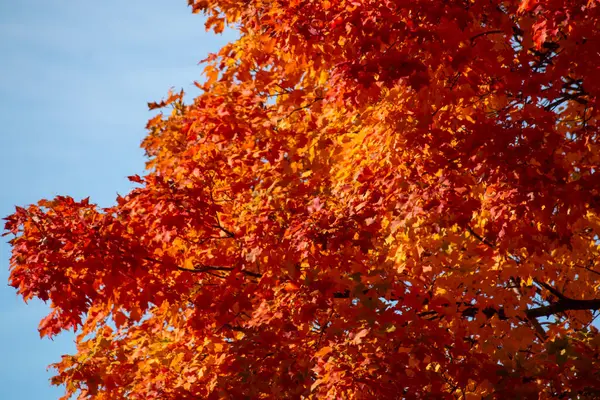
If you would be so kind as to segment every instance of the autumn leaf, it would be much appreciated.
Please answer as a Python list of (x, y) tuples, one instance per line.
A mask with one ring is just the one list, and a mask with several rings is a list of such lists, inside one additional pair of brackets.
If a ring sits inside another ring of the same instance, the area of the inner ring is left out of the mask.
[(354, 335), (352, 341), (354, 344), (358, 344), (362, 343), (362, 339), (369, 333), (369, 330), (367, 329), (362, 329)]
[(172, 103), (179, 100), (182, 100), (184, 94), (183, 90), (179, 93), (173, 93), (171, 88), (171, 90), (169, 90), (168, 96), (166, 100), (162, 100), (159, 102), (149, 102), (147, 107), (151, 110), (162, 108), (163, 108)]
[(330, 348), (332, 347), (326, 346), (324, 347), (323, 347), (318, 351), (315, 353), (315, 357), (319, 357), (322, 358), (326, 356), (334, 349)]

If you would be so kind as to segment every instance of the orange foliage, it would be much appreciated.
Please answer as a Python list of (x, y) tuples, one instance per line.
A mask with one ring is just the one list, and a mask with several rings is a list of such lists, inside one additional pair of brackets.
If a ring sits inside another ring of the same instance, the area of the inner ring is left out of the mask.
[(148, 155), (147, 174), (130, 178), (141, 185), (107, 210), (63, 196), (19, 209), (7, 219), (6, 229), (13, 234), (10, 282), (23, 298), (49, 300), (53, 311), (40, 324), (40, 334), (50, 337), (66, 329), (78, 329), (78, 353), (57, 363), (54, 381), (82, 399), (315, 398), (350, 399), (600, 398), (600, 334), (591, 323), (600, 304), (600, 246), (600, 138), (598, 131), (600, 80), (600, 8), (595, 0), (499, 1), (448, 0), (190, 0), (193, 11), (207, 14), (207, 29), (239, 28), (240, 38), (207, 58), (202, 94), (186, 105), (179, 93), (149, 107), (172, 106), (172, 114), (151, 119), (143, 146)]

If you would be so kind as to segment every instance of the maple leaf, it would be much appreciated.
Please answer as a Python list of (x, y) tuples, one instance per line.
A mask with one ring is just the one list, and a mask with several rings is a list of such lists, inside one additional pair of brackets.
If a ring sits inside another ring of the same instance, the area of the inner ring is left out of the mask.
[(362, 339), (368, 334), (369, 330), (367, 329), (362, 329), (354, 335), (352, 340), (354, 344), (358, 344), (362, 343)]
[[(157, 109), (159, 108), (163, 108), (172, 103), (178, 100), (182, 100), (184, 94), (183, 90), (179, 93), (173, 93), (171, 88), (168, 93), (168, 96), (166, 100), (162, 100), (159, 102), (149, 102), (147, 107), (151, 110)], [(149, 123), (152, 124), (154, 120), (154, 119)]]

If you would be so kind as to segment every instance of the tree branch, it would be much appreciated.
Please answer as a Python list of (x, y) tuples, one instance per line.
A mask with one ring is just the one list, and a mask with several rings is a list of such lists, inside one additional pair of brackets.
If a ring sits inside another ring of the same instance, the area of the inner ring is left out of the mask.
[(504, 33), (504, 31), (502, 30), (492, 30), (488, 31), (482, 32), (471, 37), (470, 40), (472, 47), (474, 44), (475, 40), (481, 37), (486, 36), (491, 34), (495, 34)]
[(600, 299), (582, 300), (571, 299), (566, 297), (564, 297), (558, 301), (547, 306), (544, 306), (526, 310), (527, 317), (532, 318), (546, 317), (568, 311), (585, 310), (600, 310)]
[(494, 244), (493, 244), (483, 237), (475, 232), (470, 226), (467, 226), (467, 228), (468, 232), (480, 241), (485, 244), (492, 249), (495, 248)]
[[(533, 319), (543, 317), (547, 317), (567, 311), (588, 310), (593, 311), (600, 310), (600, 299), (582, 300), (571, 299), (563, 296), (563, 298), (556, 302), (549, 305), (529, 309), (524, 312), (528, 319)], [(479, 312), (481, 312), (489, 318), (497, 314), (500, 320), (509, 319), (505, 314), (503, 307), (488, 307), (481, 309), (475, 306), (471, 306), (464, 309), (461, 313), (464, 317), (473, 317)]]
[[(231, 267), (217, 266), (208, 266), (202, 265), (193, 269), (184, 268), (184, 267), (177, 266), (177, 269), (181, 271), (197, 273), (203, 273), (215, 271), (220, 271), (233, 272), (235, 269)], [(262, 274), (246, 270), (238, 270), (246, 275), (251, 276), (257, 278), (261, 278)]]
[(565, 297), (561, 292), (550, 285), (544, 282), (542, 282), (534, 278), (534, 282), (541, 287), (547, 290), (552, 294), (559, 299), (564, 300), (569, 299)]

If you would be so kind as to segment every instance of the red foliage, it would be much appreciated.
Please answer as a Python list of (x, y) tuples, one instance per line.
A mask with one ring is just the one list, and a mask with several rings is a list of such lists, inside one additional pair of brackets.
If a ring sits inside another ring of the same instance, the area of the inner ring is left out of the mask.
[(173, 106), (172, 115), (152, 117), (143, 146), (149, 158), (147, 175), (129, 178), (140, 186), (106, 210), (64, 196), (19, 209), (7, 219), (6, 230), (14, 235), (10, 282), (24, 299), (50, 300), (52, 313), (40, 323), (40, 334), (48, 337), (66, 329), (78, 329), (78, 353), (57, 363), (55, 382), (83, 399), (312, 398), (461, 398), (600, 398), (600, 336), (591, 323), (599, 306), (600, 137), (597, 130), (600, 83), (600, 8), (596, 2), (567, 1), (291, 0), (279, 1), (191, 0), (194, 11), (207, 14), (207, 28), (220, 32), (226, 24), (239, 27), (241, 38), (207, 58), (202, 94), (186, 105), (181, 92), (149, 107)]

